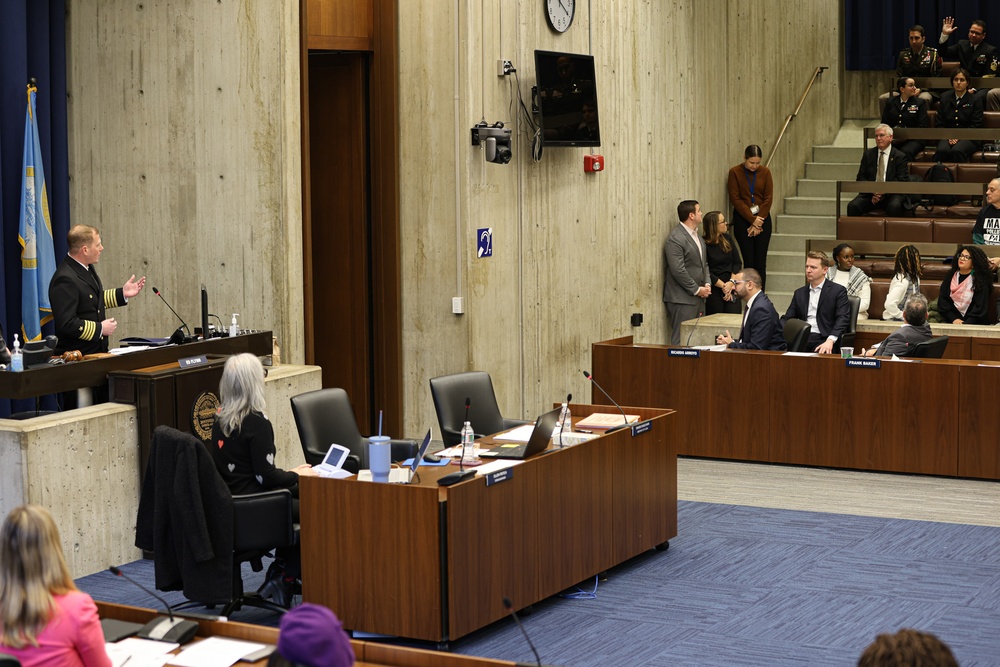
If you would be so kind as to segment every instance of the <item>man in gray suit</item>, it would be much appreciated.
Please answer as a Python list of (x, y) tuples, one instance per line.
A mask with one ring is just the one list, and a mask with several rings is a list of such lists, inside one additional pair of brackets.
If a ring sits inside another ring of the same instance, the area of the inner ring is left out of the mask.
[(663, 296), (671, 326), (671, 344), (680, 345), (680, 329), (681, 322), (697, 318), (704, 313), (706, 297), (711, 293), (706, 244), (697, 231), (703, 219), (698, 201), (684, 200), (677, 207), (679, 224), (671, 230), (664, 246), (664, 251), (667, 267)]

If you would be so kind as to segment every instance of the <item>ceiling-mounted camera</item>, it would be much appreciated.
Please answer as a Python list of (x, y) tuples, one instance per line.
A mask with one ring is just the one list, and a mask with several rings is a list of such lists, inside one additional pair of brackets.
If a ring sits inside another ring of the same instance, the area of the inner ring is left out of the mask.
[(485, 120), (481, 122), (471, 128), (472, 136), (472, 146), (485, 145), (486, 161), (498, 164), (508, 164), (512, 157), (511, 144), (512, 130), (505, 128), (503, 121), (498, 121), (492, 125), (487, 124)]

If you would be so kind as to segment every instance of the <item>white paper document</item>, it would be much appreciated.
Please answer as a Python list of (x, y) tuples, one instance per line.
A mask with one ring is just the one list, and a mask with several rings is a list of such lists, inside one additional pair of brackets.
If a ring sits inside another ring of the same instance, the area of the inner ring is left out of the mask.
[(115, 643), (106, 643), (106, 651), (114, 667), (120, 667), (127, 663), (128, 667), (161, 667), (168, 658), (167, 654), (179, 647), (180, 644), (129, 637)]
[(525, 424), (517, 427), (508, 431), (497, 434), (493, 439), (497, 441), (527, 443), (534, 429), (534, 424)]
[(264, 648), (264, 644), (215, 637), (211, 637), (190, 646), (175, 656), (171, 656), (166, 664), (178, 667), (231, 667), (244, 656)]

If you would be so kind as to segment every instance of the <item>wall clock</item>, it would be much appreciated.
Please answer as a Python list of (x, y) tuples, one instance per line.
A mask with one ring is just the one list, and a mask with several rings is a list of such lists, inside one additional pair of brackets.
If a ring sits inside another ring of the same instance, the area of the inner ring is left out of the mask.
[(572, 24), (575, 14), (575, 8), (576, 0), (545, 0), (546, 17), (551, 28), (557, 32), (564, 33), (569, 29)]

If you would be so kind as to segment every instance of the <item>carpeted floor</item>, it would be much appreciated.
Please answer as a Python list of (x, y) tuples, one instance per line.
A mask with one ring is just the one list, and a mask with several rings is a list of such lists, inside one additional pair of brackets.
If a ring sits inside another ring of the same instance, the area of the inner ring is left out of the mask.
[[(1000, 528), (681, 501), (679, 505), (679, 534), (666, 552), (649, 552), (611, 571), (593, 600), (548, 599), (522, 619), (545, 664), (592, 666), (614, 664), (639, 666), (682, 665), (850, 665), (877, 633), (912, 627), (933, 632), (948, 643), (963, 666), (1000, 664)], [(513, 622), (506, 619), (452, 644), (455, 652), (507, 660), (534, 661), (531, 653)], [(99, 574), (79, 580), (78, 585), (98, 599), (148, 606), (157, 605), (112, 575)], [(152, 586), (151, 564), (130, 564), (125, 571)], [(240, 611), (233, 620), (275, 623), (255, 610)]]

